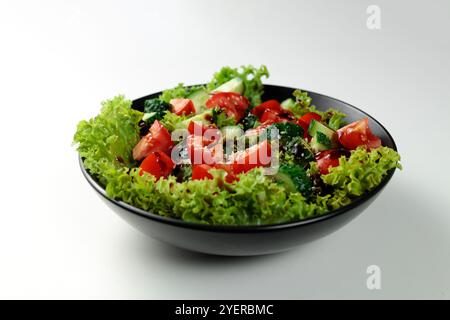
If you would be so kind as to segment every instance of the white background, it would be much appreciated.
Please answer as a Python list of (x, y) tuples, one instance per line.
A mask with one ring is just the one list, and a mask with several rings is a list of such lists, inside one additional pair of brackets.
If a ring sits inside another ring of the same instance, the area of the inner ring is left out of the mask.
[[(0, 243), (0, 298), (400, 298), (450, 298), (450, 194), (449, 190), (450, 48), (450, 5), (448, 1), (205, 1), (1, 1), (0, 6), (1, 200)], [(134, 231), (107, 208), (82, 178), (71, 142), (77, 121), (98, 114), (100, 101), (120, 93), (135, 98), (172, 86), (181, 81), (190, 84), (208, 81), (214, 71), (225, 65), (250, 64), (267, 64), (271, 74), (269, 83), (301, 87), (336, 97), (364, 109), (382, 122), (396, 139), (405, 169), (397, 174), (376, 202), (360, 216), (335, 234), (283, 254), (249, 258), (223, 258), (193, 254), (163, 245)], [(372, 292), (366, 288), (366, 267), (372, 264), (380, 265), (382, 272), (382, 290)], [(366, 9), (370, 3), (381, 7), (381, 30), (367, 30)]]

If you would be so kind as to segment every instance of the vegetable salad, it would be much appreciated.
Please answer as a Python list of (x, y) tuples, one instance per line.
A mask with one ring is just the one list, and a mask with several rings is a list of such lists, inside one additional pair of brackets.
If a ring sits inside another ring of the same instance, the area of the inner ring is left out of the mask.
[(163, 91), (159, 97), (145, 100), (143, 112), (132, 109), (132, 101), (120, 96), (103, 102), (100, 114), (93, 119), (79, 122), (74, 140), (85, 167), (105, 189), (108, 196), (153, 213), (196, 223), (230, 225), (249, 225), (272, 224), (306, 219), (324, 214), (351, 203), (354, 199), (375, 188), (392, 169), (401, 167), (399, 154), (394, 150), (382, 145), (381, 139), (371, 132), (367, 117), (351, 123), (346, 123), (346, 115), (335, 109), (320, 111), (313, 104), (307, 92), (296, 90), (282, 101), (272, 100), (262, 101), (264, 86), (261, 79), (270, 76), (266, 67), (245, 66), (240, 68), (223, 67), (207, 85), (190, 87), (180, 84), (171, 89)]

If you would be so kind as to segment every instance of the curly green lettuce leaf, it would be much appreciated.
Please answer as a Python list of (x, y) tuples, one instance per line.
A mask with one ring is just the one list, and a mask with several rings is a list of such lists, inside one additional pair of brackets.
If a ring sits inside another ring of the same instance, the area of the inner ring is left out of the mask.
[[(289, 110), (293, 113), (295, 117), (299, 118), (307, 113), (312, 112), (319, 114), (322, 118), (323, 123), (327, 120), (326, 111), (321, 111), (317, 109), (315, 105), (311, 104), (312, 100), (308, 93), (308, 92), (298, 89), (293, 92), (293, 96), (295, 97), (295, 103)], [(333, 110), (332, 108), (328, 111)]]
[(323, 121), (328, 124), (328, 127), (334, 130), (337, 130), (345, 125), (345, 123), (344, 119), (345, 119), (347, 115), (335, 109), (331, 108), (329, 108), (322, 117), (322, 121)]
[(119, 199), (144, 210), (153, 212), (160, 215), (197, 223), (229, 225), (253, 225), (278, 223), (307, 218), (326, 213), (327, 208), (321, 205), (310, 203), (299, 193), (287, 194), (283, 188), (263, 174), (262, 169), (256, 169), (239, 176), (240, 180), (231, 184), (226, 182), (225, 177), (226, 172), (222, 170), (210, 170), (215, 179), (207, 180), (193, 180), (177, 183), (175, 177), (170, 176), (166, 179), (155, 180), (153, 176), (146, 174), (140, 176), (137, 169), (132, 169), (129, 173), (119, 172), (115, 178), (110, 180), (106, 188), (108, 196)]
[(217, 108), (213, 108), (215, 109), (212, 109), (212, 122), (216, 124), (218, 128), (222, 128), (228, 126), (232, 126), (236, 125), (236, 121), (234, 116), (228, 116), (225, 111), (224, 109)]
[(207, 86), (207, 90), (212, 90), (232, 79), (238, 77), (242, 79), (244, 84), (244, 96), (248, 98), (252, 105), (255, 106), (261, 103), (261, 96), (262, 96), (264, 87), (262, 83), (262, 77), (269, 78), (269, 73), (266, 66), (262, 65), (258, 68), (249, 65), (239, 68), (223, 67), (220, 71), (215, 73), (212, 80)]
[(330, 173), (326, 175), (322, 175), (322, 179), (324, 183), (334, 187), (335, 189), (346, 193), (350, 196), (359, 196), (373, 189), (380, 184), (382, 180), (391, 169), (397, 168), (401, 168), (399, 154), (394, 150), (387, 147), (381, 147), (368, 151), (364, 147), (360, 147), (353, 151), (348, 159), (342, 156), (339, 160), (339, 166), (330, 169)]
[(293, 96), (295, 97), (295, 102), (293, 106), (288, 109), (293, 113), (296, 118), (299, 118), (307, 113), (311, 112), (315, 112), (321, 115), (322, 115), (322, 112), (318, 111), (314, 105), (311, 105), (312, 100), (309, 96), (307, 92), (298, 89), (293, 92)]
[(307, 170), (308, 175), (312, 176), (315, 175), (320, 175), (320, 172), (318, 167), (318, 163), (315, 161), (310, 161), (309, 164), (309, 168)]
[(352, 200), (348, 193), (344, 190), (342, 190), (336, 189), (338, 190), (334, 190), (332, 194), (327, 194), (323, 196), (317, 196), (315, 200), (316, 204), (320, 207), (323, 208), (327, 208), (327, 210), (331, 211), (350, 204)]
[(241, 120), (241, 123), (244, 131), (246, 131), (255, 128), (260, 125), (260, 123), (259, 119), (256, 115), (249, 113)]
[(127, 167), (131, 167), (134, 163), (132, 156), (132, 149), (139, 140), (139, 129), (138, 124), (142, 117), (142, 113), (131, 108), (131, 101), (126, 99), (122, 96), (118, 96), (113, 99), (103, 102), (101, 112), (98, 116), (87, 121), (83, 121), (79, 122), (74, 138), (74, 142), (80, 155), (84, 160), (84, 166), (94, 175), (99, 177), (101, 182), (105, 185), (108, 175), (115, 175), (117, 170), (120, 171)]
[(189, 118), (187, 117), (189, 116), (181, 115), (177, 115), (174, 113), (170, 112), (166, 112), (162, 119), (160, 121), (161, 124), (170, 132), (176, 129), (178, 124), (183, 121)]

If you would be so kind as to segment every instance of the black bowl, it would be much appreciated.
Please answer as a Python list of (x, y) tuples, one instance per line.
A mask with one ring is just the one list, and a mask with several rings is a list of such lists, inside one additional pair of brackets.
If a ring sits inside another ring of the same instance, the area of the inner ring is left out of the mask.
[[(351, 204), (333, 211), (325, 215), (301, 221), (272, 225), (246, 226), (222, 226), (198, 224), (165, 217), (136, 208), (123, 202), (108, 198), (103, 187), (98, 184), (85, 169), (80, 158), (81, 171), (90, 184), (98, 193), (103, 201), (121, 217), (130, 224), (148, 236), (181, 248), (204, 253), (220, 255), (238, 256), (259, 255), (280, 252), (322, 237), (335, 231), (353, 219), (371, 204), (393, 176), (395, 169), (391, 170), (376, 188), (360, 197), (355, 199)], [(309, 92), (313, 102), (320, 111), (332, 107), (348, 114), (347, 121), (354, 121), (368, 116), (370, 126), (373, 132), (381, 138), (383, 145), (397, 150), (394, 140), (389, 133), (378, 121), (358, 108), (336, 99), (316, 93)], [(283, 100), (291, 96), (294, 88), (269, 85), (265, 85), (264, 100), (271, 99)], [(156, 93), (133, 101), (133, 109), (142, 110), (144, 101), (149, 98), (157, 97), (160, 93)]]

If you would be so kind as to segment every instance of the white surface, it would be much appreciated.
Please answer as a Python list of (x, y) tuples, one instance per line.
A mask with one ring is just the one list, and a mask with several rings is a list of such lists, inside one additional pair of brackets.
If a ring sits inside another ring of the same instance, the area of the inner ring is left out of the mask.
[[(157, 1), (2, 1), (0, 5), (0, 31), (1, 149), (0, 298), (401, 298), (450, 298), (450, 197), (448, 160), (450, 81), (450, 6), (448, 1), (327, 1)], [(120, 93), (136, 98), (183, 81), (189, 84), (207, 81), (213, 72), (224, 65), (249, 64), (267, 64), (271, 73), (270, 83), (302, 87), (333, 96), (363, 108), (382, 122), (394, 135), (403, 159), (404, 171), (398, 172), (377, 201), (358, 218), (332, 236), (283, 254), (253, 258), (221, 258), (197, 255), (167, 247), (136, 232), (112, 213), (97, 197), (81, 175), (71, 141), (77, 122), (98, 113), (100, 101)], [(380, 265), (382, 272), (382, 290), (372, 292), (366, 288), (366, 267), (372, 264)], [(379, 4), (382, 13), (381, 30), (371, 31), (366, 28), (366, 9), (369, 4)]]

